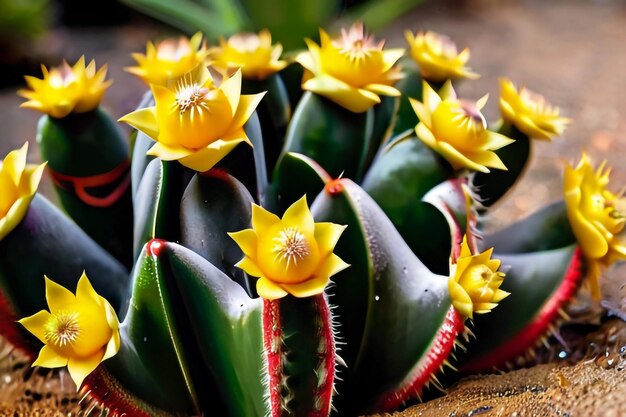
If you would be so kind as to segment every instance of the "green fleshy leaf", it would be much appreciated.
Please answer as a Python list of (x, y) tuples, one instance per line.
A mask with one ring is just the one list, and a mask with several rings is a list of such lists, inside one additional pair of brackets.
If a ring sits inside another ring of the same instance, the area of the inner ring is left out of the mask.
[(326, 170), (334, 179), (341, 175), (358, 180), (362, 176), (367, 158), (372, 154), (371, 147), (377, 145), (371, 143), (371, 138), (373, 126), (373, 110), (359, 114), (351, 112), (325, 98), (307, 91), (302, 97), (295, 111), (288, 129), (286, 142), (282, 154), (290, 152), (302, 153), (314, 160)]
[(168, 266), (155, 251), (156, 245), (152, 241), (144, 247), (135, 267), (132, 282), (132, 300), (120, 327), (121, 345), (120, 350), (115, 356), (103, 363), (115, 379), (132, 393), (150, 404), (167, 411), (198, 415), (202, 409), (201, 401), (208, 401), (208, 397), (213, 391), (208, 389), (208, 377), (199, 382), (192, 380), (192, 371), (201, 372), (198, 368), (197, 358), (193, 357), (193, 349), (187, 329), (188, 319), (184, 317), (173, 287)]
[(252, 197), (245, 187), (235, 178), (221, 171), (213, 170), (202, 174), (195, 175), (190, 182), (183, 196), (180, 209), (181, 239), (182, 245), (194, 251), (237, 282), (251, 295), (256, 293), (250, 279), (241, 269), (233, 266), (242, 259), (243, 253), (237, 244), (226, 234), (230, 232), (239, 231), (250, 227)]
[(332, 195), (326, 192), (319, 195), (311, 208), (316, 220), (348, 225), (334, 252), (352, 266), (333, 277), (335, 284), (328, 290), (345, 344), (340, 352), (349, 369), (342, 371), (343, 383), (339, 383), (338, 411), (348, 414), (365, 411), (369, 405), (364, 399), (375, 400), (379, 395), (397, 389), (417, 363), (423, 358), (440, 327), (451, 304), (447, 287), (447, 277), (431, 273), (410, 250), (385, 214), (365, 192), (350, 180), (341, 180), (342, 189), (338, 188)]
[(555, 249), (570, 245), (576, 242), (567, 215), (565, 204), (563, 200), (550, 204), (527, 217), (491, 234), (485, 236), (480, 245), (485, 248), (494, 247), (498, 253), (522, 253), (537, 252)]
[[(411, 249), (432, 271), (447, 275), (451, 244), (450, 228), (437, 203), (438, 199), (432, 199), (435, 206), (422, 201), (425, 195), (434, 187), (450, 178), (451, 172), (446, 164), (419, 140), (415, 136), (411, 135), (398, 138), (384, 148), (375, 160), (362, 185), (364, 190), (372, 197), (390, 219)], [(422, 237), (429, 236), (428, 240)]]
[[(211, 371), (199, 376), (208, 380), (211, 376), (216, 382), (216, 387), (228, 410), (228, 415), (235, 417), (263, 417), (267, 415), (265, 377), (265, 365), (263, 359), (263, 335), (261, 321), (262, 300), (250, 298), (241, 287), (213, 265), (195, 253), (181, 246), (168, 242), (164, 247), (163, 255), (167, 258), (184, 304), (190, 328), (198, 345), (204, 364)], [(204, 412), (216, 413), (216, 409), (212, 406)]]
[(250, 80), (244, 79), (242, 86), (242, 93), (249, 94), (254, 94), (266, 92), (266, 94), (256, 110), (259, 118), (262, 131), (265, 158), (265, 162), (268, 172), (272, 172), (284, 143), (287, 126), (291, 117), (291, 109), (288, 94), (284, 83), (279, 74), (273, 74), (264, 80)]
[(13, 231), (0, 241), (0, 283), (3, 292), (10, 301), (15, 312), (20, 318), (31, 315), (48, 308), (45, 296), (45, 288), (44, 275), (73, 292), (81, 275), (85, 271), (96, 291), (108, 300), (118, 313), (128, 302), (127, 288), (128, 274), (124, 267), (95, 242), (82, 230), (42, 196), (36, 193), (24, 218)]
[(524, 172), (529, 160), (531, 149), (531, 140), (524, 134), (509, 124), (503, 123), (498, 132), (515, 140), (515, 142), (495, 151), (507, 168), (507, 171), (492, 169), (490, 173), (474, 172), (470, 178), (470, 183), (477, 196), (477, 200), (485, 207), (489, 207), (493, 205), (503, 197), (514, 185)]
[(322, 191), (324, 187), (331, 179), (327, 172), (312, 159), (304, 155), (296, 153), (287, 153), (280, 158), (273, 176), (273, 181), (270, 185), (265, 201), (265, 207), (274, 214), (281, 215), (292, 204), (306, 194), (308, 203), (312, 203), (314, 197)]
[(250, 118), (244, 127), (247, 135), (252, 143), (252, 148), (248, 145), (244, 143), (239, 145), (217, 164), (216, 168), (225, 170), (244, 184), (253, 196), (262, 204), (262, 199), (265, 193), (268, 183), (268, 175), (265, 163), (265, 155), (262, 131), (256, 111)]
[[(40, 148), (42, 160), (48, 160), (48, 169), (61, 175), (80, 178), (100, 176), (118, 169), (122, 171), (110, 184), (80, 187), (62, 178), (57, 178), (54, 182), (61, 203), (64, 209), (86, 233), (128, 267), (132, 265), (131, 253), (132, 243), (132, 200), (129, 173), (126, 167), (129, 162), (129, 147), (118, 126), (100, 107), (86, 113), (72, 113), (64, 118), (59, 119), (44, 115), (39, 122), (37, 132), (37, 141)], [(102, 207), (93, 204), (106, 204), (106, 197), (115, 196), (119, 191), (121, 195), (110, 205)]]

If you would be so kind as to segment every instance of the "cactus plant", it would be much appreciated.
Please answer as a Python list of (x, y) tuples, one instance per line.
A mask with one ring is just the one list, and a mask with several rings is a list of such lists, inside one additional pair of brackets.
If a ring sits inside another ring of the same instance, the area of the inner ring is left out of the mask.
[[(568, 121), (556, 109), (503, 81), (503, 122), (491, 131), (480, 111), (486, 99), (475, 102), (457, 99), (450, 77), (475, 77), (465, 66), (468, 57), (433, 34), (408, 36), (413, 56), (430, 56), (425, 72), (409, 64), (404, 72), (396, 64), (404, 51), (387, 50), (358, 24), (333, 38), (321, 30), (321, 46), (312, 41), (295, 60), (304, 67), (303, 93), (292, 114), (280, 72), (283, 67), (265, 33), (240, 35), (208, 51), (197, 37), (148, 46), (131, 71), (151, 84), (137, 111), (120, 118), (134, 127), (130, 166), (106, 158), (129, 157), (113, 126), (89, 94), (106, 87), (102, 73), (80, 61), (59, 86), (45, 83), (63, 72), (45, 71), (43, 81), (30, 79), (27, 106), (46, 112), (39, 127), (40, 143), (52, 162), (79, 175), (109, 175), (122, 165), (131, 182), (120, 195), (124, 210), (91, 211), (90, 201), (67, 193), (64, 183), (56, 182), (71, 222), (35, 191), (43, 167), (25, 165), (25, 150), (9, 154), (0, 170), (0, 280), (2, 292), (0, 331), (33, 357), (43, 342), (36, 365), (68, 368), (95, 405), (114, 415), (329, 416), (396, 410), (412, 399), (431, 396), (430, 387), (443, 388), (438, 376), (444, 368), (485, 369), (523, 354), (544, 335), (578, 287), (588, 269), (596, 278), (601, 267), (626, 256), (623, 241), (616, 237), (624, 226), (619, 197), (604, 191), (608, 179), (602, 168), (595, 178), (587, 160), (566, 173), (565, 204), (556, 204), (504, 230), (483, 236), (481, 219), (515, 182), (526, 165), (533, 136), (547, 139), (561, 132)], [(610, 232), (602, 250), (575, 242), (607, 235), (597, 223)], [(91, 225), (115, 236), (121, 244), (113, 247)], [(588, 199), (602, 196), (602, 209), (588, 208)], [(18, 317), (34, 338), (13, 322)], [(28, 252), (31, 263), (25, 267), (20, 261)], [(132, 259), (130, 274), (123, 264)], [(202, 63), (208, 54), (214, 65)]]

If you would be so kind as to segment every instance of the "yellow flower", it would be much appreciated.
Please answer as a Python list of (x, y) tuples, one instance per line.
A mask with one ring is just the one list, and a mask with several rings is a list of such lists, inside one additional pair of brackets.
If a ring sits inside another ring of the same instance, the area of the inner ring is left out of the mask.
[(127, 67), (125, 70), (139, 77), (148, 84), (153, 84), (165, 86), (169, 80), (174, 80), (189, 72), (199, 65), (206, 58), (207, 52), (206, 47), (202, 40), (202, 35), (199, 31), (190, 39), (181, 36), (178, 40), (171, 38), (162, 41), (155, 46), (152, 42), (148, 42), (145, 55), (140, 53), (133, 53), (132, 56), (138, 65), (134, 67)]
[(498, 133), (487, 130), (487, 125), (485, 119), (480, 111), (487, 101), (487, 95), (476, 102), (458, 100), (450, 81), (446, 81), (439, 94), (434, 91), (427, 82), (423, 82), (423, 103), (410, 98), (411, 104), (420, 121), (415, 129), (418, 138), (431, 148), (439, 153), (450, 162), (454, 169), (466, 168), (487, 173), (491, 171), (487, 167), (505, 170), (507, 169), (501, 160), (493, 151), (510, 144), (513, 140)]
[(25, 143), (21, 149), (12, 151), (7, 155), (3, 162), (0, 162), (0, 240), (10, 233), (21, 221), (24, 217), (31, 201), (35, 194), (46, 164), (36, 165), (26, 164), (28, 143)]
[(50, 311), (43, 310), (29, 317), (18, 321), (44, 344), (33, 366), (52, 368), (67, 366), (71, 377), (79, 388), (86, 377), (103, 361), (115, 355), (120, 348), (119, 324), (115, 311), (106, 299), (96, 293), (84, 272), (77, 283), (76, 295), (45, 277), (46, 297)]
[(623, 234), (626, 221), (626, 200), (620, 195), (615, 195), (604, 188), (608, 185), (610, 171), (603, 162), (596, 172), (588, 156), (583, 154), (581, 160), (575, 169), (568, 165), (565, 169), (564, 182), (564, 196), (567, 210), (568, 218), (579, 245), (585, 257), (589, 262), (589, 279), (594, 296), (599, 296), (599, 290), (598, 279), (601, 272), (601, 267), (610, 265), (613, 261), (626, 259), (626, 238)]
[(349, 266), (332, 252), (340, 236), (346, 227), (329, 222), (315, 223), (306, 202), (307, 198), (303, 197), (287, 209), (282, 219), (259, 206), (252, 205), (252, 228), (229, 234), (242, 249), (245, 257), (236, 265), (247, 273), (260, 278), (257, 282), (257, 292), (261, 297), (271, 300), (281, 298), (289, 294), (298, 297), (307, 297), (322, 293), (332, 276)]
[(467, 318), (472, 318), (474, 313), (482, 314), (490, 312), (503, 299), (509, 295), (509, 293), (499, 289), (506, 275), (498, 270), (501, 262), (497, 259), (491, 259), (493, 247), (477, 255), (472, 254), (467, 242), (467, 236), (465, 236), (461, 246), (461, 252), (456, 262), (450, 264), (450, 275), (448, 286), (453, 305), (460, 314)]
[(207, 171), (241, 142), (251, 144), (244, 130), (243, 126), (252, 114), (264, 94), (248, 95), (241, 95), (241, 75), (240, 71), (216, 85), (208, 69), (202, 65), (165, 87), (152, 84), (151, 88), (155, 99), (155, 106), (138, 110), (119, 119), (142, 131), (157, 142), (147, 153), (165, 160), (178, 160), (183, 165), (200, 172)]
[(446, 36), (429, 31), (425, 33), (421, 32), (414, 34), (410, 31), (406, 31), (405, 36), (410, 48), (410, 52), (411, 56), (418, 65), (423, 78), (433, 82), (442, 82), (448, 79), (454, 79), (463, 78), (476, 79), (480, 77), (469, 68), (465, 66), (470, 57), (470, 53), (468, 47), (458, 54), (456, 44)]
[(303, 80), (302, 88), (324, 96), (356, 114), (364, 112), (381, 101), (379, 95), (399, 96), (400, 92), (391, 85), (404, 76), (394, 65), (404, 54), (404, 49), (383, 50), (384, 41), (375, 42), (374, 38), (367, 34), (361, 22), (357, 22), (347, 31), (343, 28), (341, 38), (331, 39), (325, 31), (320, 29), (321, 46), (307, 38), (308, 51), (298, 55), (296, 60), (306, 69)]
[(500, 79), (501, 94), (499, 102), (499, 106), (504, 120), (508, 121), (527, 136), (539, 139), (550, 140), (554, 136), (562, 134), (566, 126), (572, 120), (560, 116), (560, 109), (549, 104), (544, 97), (522, 87), (518, 91), (513, 83), (507, 78)]
[(28, 99), (27, 102), (22, 103), (20, 107), (33, 109), (57, 118), (63, 118), (72, 112), (77, 113), (83, 113), (93, 110), (99, 105), (106, 90), (112, 84), (111, 80), (105, 81), (107, 69), (106, 64), (97, 71), (94, 59), (85, 68), (85, 60), (83, 55), (71, 68), (65, 60), (62, 66), (49, 69), (42, 65), (43, 80), (30, 76), (24, 76), (30, 90), (24, 89), (18, 91), (19, 95)]
[(269, 31), (265, 29), (258, 33), (244, 33), (233, 35), (227, 40), (220, 38), (220, 47), (212, 48), (209, 52), (209, 57), (213, 59), (212, 65), (225, 69), (234, 68), (241, 68), (242, 73), (244, 78), (262, 80), (266, 78), (270, 75), (281, 70), (287, 65), (287, 61), (279, 60), (282, 50), (282, 44), (272, 45), (271, 35)]

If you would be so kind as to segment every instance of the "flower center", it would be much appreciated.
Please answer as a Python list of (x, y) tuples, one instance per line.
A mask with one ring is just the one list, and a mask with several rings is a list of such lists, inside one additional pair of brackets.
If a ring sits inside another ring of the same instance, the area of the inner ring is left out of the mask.
[(74, 312), (58, 312), (57, 314), (51, 315), (44, 325), (44, 337), (47, 342), (53, 345), (61, 348), (75, 343), (80, 333), (80, 328), (78, 324), (78, 313)]
[(448, 143), (461, 150), (475, 150), (483, 144), (486, 138), (484, 134), (486, 127), (486, 121), (484, 117), (473, 102), (462, 101), (445, 100), (438, 106), (432, 114), (432, 129), (437, 139)]
[(190, 109), (193, 110), (197, 108), (200, 112), (202, 108), (209, 110), (209, 108), (204, 99), (209, 93), (210, 89), (183, 81), (179, 85), (179, 87), (176, 93), (176, 103), (181, 114)]
[(448, 37), (444, 35), (437, 35), (434, 40), (434, 44), (436, 45), (435, 50), (437, 54), (443, 58), (450, 59), (454, 59), (458, 55), (457, 50), (456, 44)]
[(336, 45), (338, 47), (341, 54), (347, 55), (350, 60), (360, 60), (370, 55), (371, 52), (375, 50), (383, 50), (384, 42), (377, 44), (372, 36), (368, 35), (362, 23), (357, 23), (351, 27), (349, 31), (342, 29), (342, 36)]
[(231, 37), (228, 42), (228, 46), (232, 48), (241, 53), (252, 53), (260, 48), (260, 37), (253, 33), (241, 33), (243, 34), (238, 34)]
[(289, 227), (284, 229), (273, 239), (276, 244), (273, 249), (275, 256), (275, 260), (281, 258), (286, 261), (286, 265), (288, 268), (292, 262), (295, 267), (298, 262), (310, 254), (310, 249), (307, 241), (304, 235), (294, 227)]

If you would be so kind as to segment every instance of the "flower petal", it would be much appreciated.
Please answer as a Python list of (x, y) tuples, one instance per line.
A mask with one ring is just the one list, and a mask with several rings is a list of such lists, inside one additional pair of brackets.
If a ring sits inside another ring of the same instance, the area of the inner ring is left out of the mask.
[(3, 172), (8, 174), (8, 175), (12, 180), (15, 186), (19, 185), (21, 176), (25, 169), (26, 165), (27, 154), (28, 148), (28, 141), (18, 150), (14, 150), (8, 153), (5, 158), (1, 166)]
[(77, 301), (82, 303), (83, 302), (90, 303), (88, 304), (102, 305), (101, 300), (102, 297), (98, 295), (86, 275), (84, 270), (77, 284), (76, 297)]
[(220, 85), (219, 89), (223, 91), (231, 107), (232, 115), (236, 113), (238, 109), (241, 95), (242, 72), (239, 68), (232, 76), (223, 80), (221, 85)]
[(274, 214), (266, 210), (262, 207), (253, 203), (252, 208), (252, 218), (251, 220), (252, 226), (256, 233), (261, 236), (267, 233), (269, 229), (277, 223), (280, 222), (280, 218)]
[(54, 349), (47, 345), (44, 345), (40, 351), (37, 359), (33, 362), (32, 366), (38, 366), (48, 368), (54, 368), (63, 367), (68, 364), (68, 358), (59, 355)]
[(95, 370), (102, 361), (104, 354), (104, 349), (89, 357), (70, 357), (68, 363), (68, 370), (71, 377), (79, 390), (85, 378)]
[(329, 276), (319, 275), (313, 278), (297, 284), (280, 284), (280, 286), (290, 294), (296, 297), (301, 298), (308, 297), (323, 293), (324, 290), (329, 281)]
[(245, 271), (249, 275), (256, 277), (260, 277), (264, 274), (259, 267), (253, 259), (247, 256), (246, 255), (243, 259), (238, 262), (235, 266)]
[(252, 95), (242, 95), (240, 98), (238, 107), (236, 109), (235, 113), (231, 122), (231, 129), (235, 129), (240, 128), (245, 124), (254, 112), (262, 99), (265, 96), (266, 92)]
[(45, 280), (45, 285), (46, 299), (51, 313), (54, 314), (68, 305), (76, 301), (76, 297), (72, 292), (48, 278), (47, 276), (44, 276)]
[(227, 140), (221, 139), (214, 142), (205, 148), (199, 150), (185, 157), (180, 159), (180, 163), (185, 166), (199, 172), (204, 172), (210, 169), (241, 142), (245, 142), (247, 138), (242, 130), (241, 132), (242, 138), (231, 140)]
[(282, 218), (283, 224), (288, 227), (293, 227), (306, 235), (313, 235), (315, 231), (315, 227), (313, 217), (310, 211), (307, 203), (306, 196), (303, 196), (286, 210)]
[(258, 292), (259, 296), (265, 299), (272, 300), (278, 299), (288, 295), (288, 292), (273, 282), (269, 280), (264, 277), (260, 277), (256, 284), (257, 294)]
[(363, 87), (363, 89), (367, 90), (376, 94), (388, 96), (400, 96), (401, 92), (393, 86), (382, 84), (368, 84)]
[(326, 97), (343, 107), (355, 113), (363, 113), (376, 104), (380, 102), (380, 98), (376, 94), (361, 88), (353, 87), (333, 77), (326, 75), (320, 75), (306, 81), (302, 86), (303, 89), (308, 90)]
[(323, 257), (332, 252), (339, 238), (347, 226), (328, 222), (315, 223), (315, 239), (318, 245), (319, 253)]
[(252, 257), (256, 257), (257, 249), (258, 245), (257, 234), (253, 229), (245, 229), (237, 232), (233, 232), (227, 233), (237, 244), (241, 249), (246, 256)]
[(46, 343), (45, 332), (45, 325), (51, 315), (48, 311), (42, 310), (37, 313), (29, 317), (23, 318), (18, 321), (27, 330), (44, 343)]
[(177, 160), (191, 155), (193, 151), (183, 147), (179, 146), (173, 146), (167, 145), (161, 142), (157, 142), (148, 150), (147, 155), (155, 156), (161, 159), (166, 161)]
[(158, 127), (155, 107), (150, 107), (137, 110), (124, 116), (117, 121), (124, 122), (143, 132), (152, 139), (157, 140), (159, 131)]

